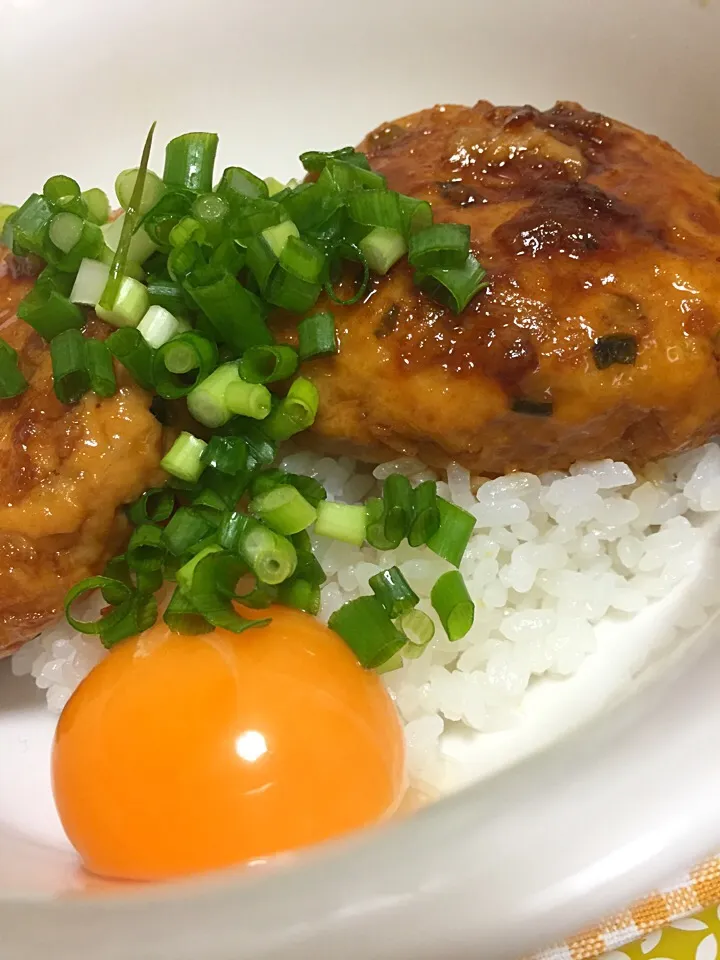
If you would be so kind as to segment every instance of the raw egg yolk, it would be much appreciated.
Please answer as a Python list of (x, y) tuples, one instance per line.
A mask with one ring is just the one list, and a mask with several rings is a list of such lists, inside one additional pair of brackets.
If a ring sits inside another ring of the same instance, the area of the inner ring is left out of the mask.
[(237, 635), (222, 629), (199, 637), (174, 634), (161, 622), (139, 637), (122, 642), (85, 678), (60, 717), (53, 749), (53, 788), (58, 811), (67, 834), (89, 870), (105, 877), (140, 880), (160, 880), (219, 868), (306, 846), (369, 825), (393, 811), (404, 790), (404, 750), (400, 724), (392, 702), (377, 675), (361, 669), (352, 652), (336, 634), (307, 614), (275, 606), (265, 612), (241, 610), (246, 617), (272, 617), (270, 625)]

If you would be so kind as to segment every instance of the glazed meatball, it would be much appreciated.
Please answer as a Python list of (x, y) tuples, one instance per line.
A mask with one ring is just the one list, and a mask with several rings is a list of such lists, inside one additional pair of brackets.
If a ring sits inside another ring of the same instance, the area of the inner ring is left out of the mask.
[[(161, 427), (149, 411), (150, 396), (128, 380), (117, 369), (119, 388), (115, 396), (103, 400), (90, 393), (74, 406), (63, 405), (54, 394), (49, 347), (32, 328), (14, 316), (17, 304), (33, 281), (18, 274), (16, 262), (0, 248), (0, 336), (18, 352), (19, 365), (30, 385), (18, 398), (0, 400), (0, 656), (13, 650), (59, 616), (66, 591), (79, 580), (101, 571), (106, 560), (121, 549), (129, 528), (120, 508), (162, 477), (158, 464), (162, 455)], [(89, 322), (86, 334), (105, 336), (105, 326), (96, 320)]]
[(638, 464), (702, 443), (720, 427), (720, 383), (717, 366), (720, 292), (720, 205), (717, 182), (661, 140), (569, 102), (543, 112), (531, 107), (498, 107), (482, 101), (473, 107), (439, 106), (381, 126), (359, 145), (391, 188), (432, 202), (436, 221), (454, 221), (470, 225), (473, 252), (487, 270), (488, 284), (458, 316), (418, 290), (406, 259), (372, 283), (362, 303), (346, 308), (321, 304), (335, 313), (340, 345), (338, 356), (314, 361), (306, 367), (320, 390), (321, 407), (314, 429), (316, 443), (331, 452), (352, 452), (373, 460), (408, 454), (440, 467), (453, 460), (480, 474), (564, 468), (579, 459), (611, 457)]

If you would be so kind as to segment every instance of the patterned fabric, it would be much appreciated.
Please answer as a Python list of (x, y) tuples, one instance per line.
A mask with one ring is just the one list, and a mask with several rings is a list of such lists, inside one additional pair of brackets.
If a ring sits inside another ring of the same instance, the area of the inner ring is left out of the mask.
[[(658, 891), (625, 912), (568, 940), (565, 944), (554, 947), (537, 954), (532, 960), (593, 960), (606, 954), (605, 960), (654, 960), (717, 960), (720, 935), (720, 916), (718, 908), (714, 906), (698, 918), (690, 915), (720, 902), (720, 857), (716, 857), (692, 871), (676, 885)], [(683, 934), (693, 933), (692, 944), (688, 938), (684, 952), (670, 952), (671, 941), (676, 945)]]

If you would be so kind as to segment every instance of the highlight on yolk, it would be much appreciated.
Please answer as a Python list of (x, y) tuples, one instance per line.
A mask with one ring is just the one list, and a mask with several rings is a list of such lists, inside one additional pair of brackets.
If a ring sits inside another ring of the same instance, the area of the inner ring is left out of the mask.
[(203, 636), (175, 635), (161, 622), (139, 637), (121, 643), (82, 683), (60, 717), (53, 750), (53, 787), (58, 811), (68, 836), (89, 870), (102, 876), (121, 879), (160, 880), (228, 866), (303, 847), (366, 826), (389, 814), (400, 801), (404, 787), (404, 749), (399, 719), (379, 677), (361, 668), (351, 651), (336, 634), (307, 614), (279, 606), (263, 611), (241, 610), (247, 617), (273, 617), (270, 625), (237, 635), (221, 629)]

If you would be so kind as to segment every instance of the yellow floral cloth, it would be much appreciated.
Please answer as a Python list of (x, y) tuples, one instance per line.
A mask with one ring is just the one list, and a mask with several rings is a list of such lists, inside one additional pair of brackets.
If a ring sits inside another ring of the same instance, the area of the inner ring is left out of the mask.
[(536, 955), (532, 960), (594, 960), (601, 957), (605, 960), (720, 960), (720, 908), (716, 906), (720, 901), (720, 856), (693, 870), (676, 885), (656, 892), (627, 911), (557, 946)]

